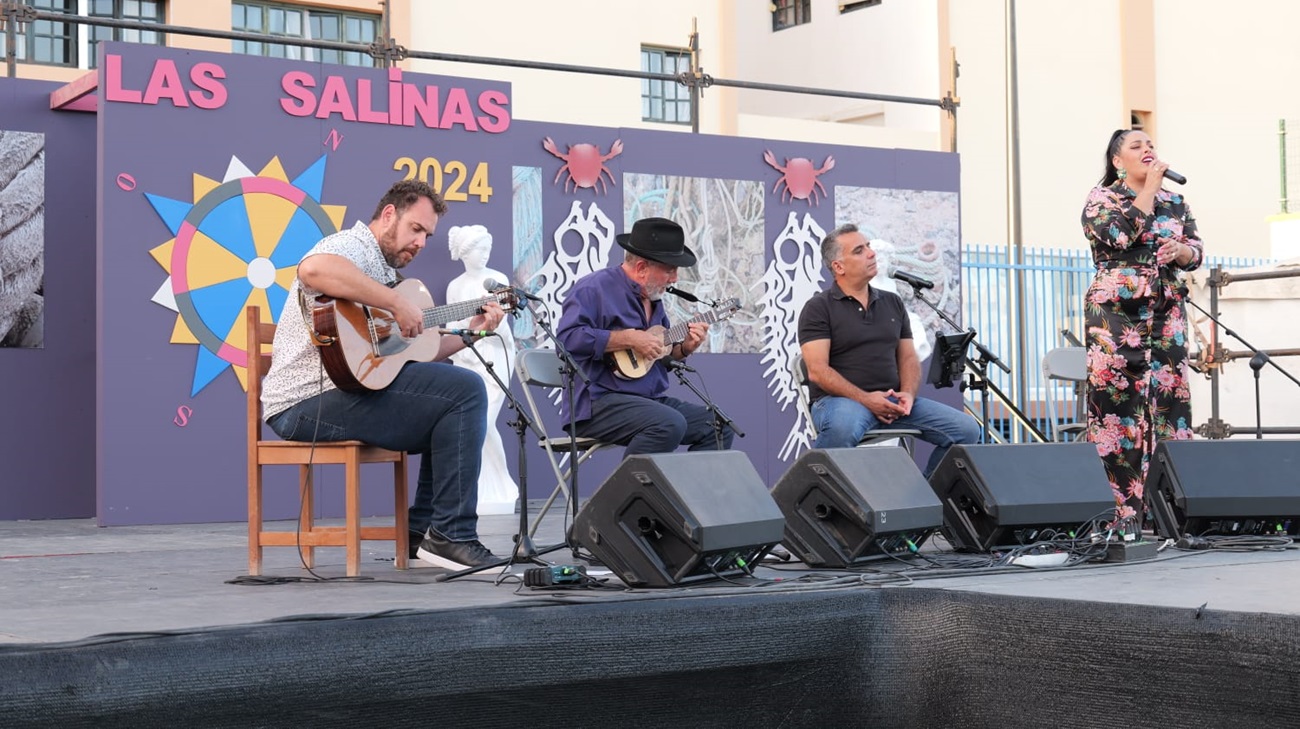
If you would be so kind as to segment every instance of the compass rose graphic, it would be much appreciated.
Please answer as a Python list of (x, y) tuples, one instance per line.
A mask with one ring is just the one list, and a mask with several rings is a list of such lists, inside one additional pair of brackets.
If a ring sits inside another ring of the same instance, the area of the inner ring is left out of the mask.
[(243, 312), (251, 304), (262, 308), (264, 320), (278, 321), (302, 255), (324, 236), (336, 232), (342, 224), (346, 207), (319, 203), (327, 160), (324, 155), (291, 181), (275, 156), (256, 174), (233, 156), (221, 181), (194, 174), (192, 203), (145, 192), (146, 198), (174, 237), (149, 252), (169, 275), (151, 299), (177, 313), (170, 343), (199, 345), (190, 396), (194, 396), (232, 365), (242, 387), (247, 388), (246, 335)]

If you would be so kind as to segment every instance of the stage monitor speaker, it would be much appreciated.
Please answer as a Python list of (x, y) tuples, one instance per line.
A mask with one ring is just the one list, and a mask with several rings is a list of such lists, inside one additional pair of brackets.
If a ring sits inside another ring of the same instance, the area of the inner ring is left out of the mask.
[(955, 548), (966, 551), (988, 552), (997, 547), (1027, 544), (1062, 534), (1084, 536), (1076, 532), (1095, 519), (1113, 520), (1115, 513), (1115, 501), (1101, 461), (1093, 443), (1060, 443), (1056, 444), (964, 445), (953, 446), (930, 477), (930, 486), (943, 505), (945, 529)]
[(1160, 536), (1175, 539), (1185, 535), (1261, 535), (1294, 536), (1300, 533), (1300, 440), (1233, 440), (1163, 441), (1159, 443), (1150, 464), (1145, 489), (1146, 502)]
[(943, 508), (905, 448), (882, 446), (872, 447), (809, 450), (802, 454), (773, 487), (772, 495), (786, 517), (783, 545), (809, 566), (841, 568), (859, 564), (881, 554), (913, 551), (943, 523)]
[(782, 538), (784, 519), (765, 484), (746, 455), (742, 451), (728, 450), (630, 456), (626, 458), (585, 504), (575, 519), (573, 537), (631, 587), (664, 587), (745, 574)]

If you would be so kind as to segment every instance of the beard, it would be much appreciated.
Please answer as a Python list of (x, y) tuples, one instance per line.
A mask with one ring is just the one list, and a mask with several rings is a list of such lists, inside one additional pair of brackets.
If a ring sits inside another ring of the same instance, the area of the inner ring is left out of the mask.
[[(387, 264), (394, 269), (400, 269), (410, 262), (401, 260), (401, 255), (405, 250), (395, 250), (397, 244), (396, 239), (396, 235), (389, 230), (380, 235), (379, 242), (381, 252)], [(414, 253), (410, 258), (414, 259)]]
[(668, 284), (658, 285), (653, 287), (649, 286), (644, 287), (646, 298), (651, 301), (660, 301), (663, 297), (665, 295)]

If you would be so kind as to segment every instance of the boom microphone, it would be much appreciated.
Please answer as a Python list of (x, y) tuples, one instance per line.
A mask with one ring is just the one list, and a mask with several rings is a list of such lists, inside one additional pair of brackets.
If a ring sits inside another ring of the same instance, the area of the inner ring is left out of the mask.
[(452, 335), (466, 337), (475, 337), (479, 338), (493, 336), (494, 332), (483, 330), (473, 330), (458, 328), (439, 328), (438, 333), (442, 335)]
[(909, 284), (915, 289), (930, 289), (934, 288), (934, 283), (928, 280), (906, 272), (898, 271), (894, 271), (891, 275), (891, 277)]
[(694, 295), (688, 292), (680, 290), (669, 285), (665, 290), (669, 293), (693, 303), (699, 303), (700, 299)]
[(483, 286), (485, 290), (492, 293), (496, 293), (503, 290), (510, 290), (517, 297), (539, 302), (543, 302), (541, 298), (522, 289), (517, 287), (513, 287), (489, 277), (483, 281)]

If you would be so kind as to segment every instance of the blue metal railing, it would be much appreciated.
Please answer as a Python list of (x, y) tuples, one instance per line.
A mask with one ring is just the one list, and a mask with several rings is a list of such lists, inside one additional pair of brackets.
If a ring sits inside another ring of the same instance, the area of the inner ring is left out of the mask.
[[(1049, 398), (1055, 399), (1057, 413), (1072, 416), (1074, 394), (1069, 384), (1048, 383), (1042, 375), (1040, 363), (1050, 349), (1070, 344), (1063, 330), (1084, 341), (1084, 297), (1094, 273), (1089, 250), (1025, 249), (1023, 265), (1013, 262), (1014, 250), (1003, 246), (967, 245), (963, 247), (962, 279), (963, 303), (963, 323), (977, 332), (978, 340), (1010, 366), (1011, 375), (990, 366), (989, 381), (1009, 397), (1040, 431), (1050, 433), (1046, 404)], [(1016, 425), (1007, 409), (994, 399), (989, 410), (995, 437), (1011, 442), (1024, 442), (1032, 439), (1027, 429)], [(1270, 263), (1268, 259), (1209, 256), (1203, 267), (1242, 268)], [(1015, 298), (1015, 279), (1023, 271), (1025, 301), (1023, 322)], [(977, 415), (982, 411), (978, 392), (966, 391), (966, 406)]]

